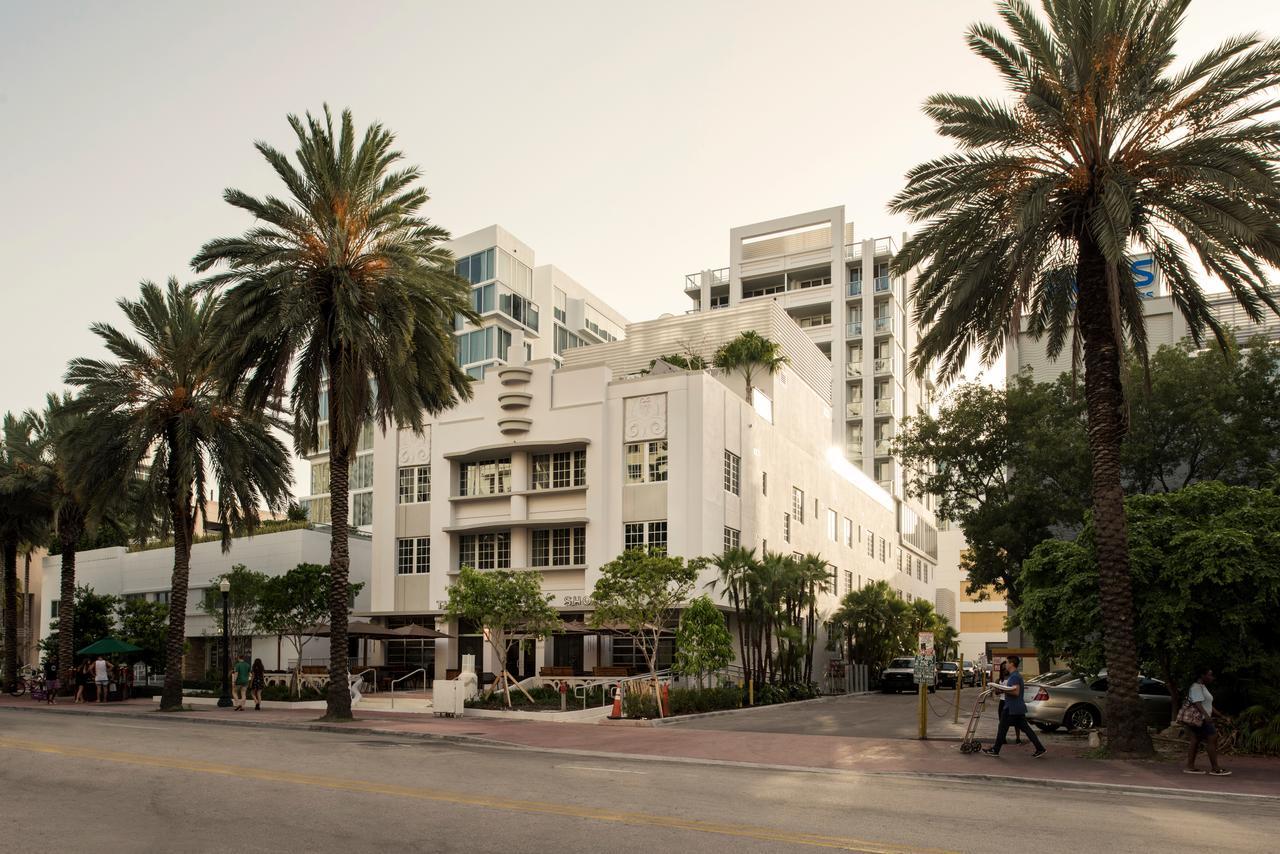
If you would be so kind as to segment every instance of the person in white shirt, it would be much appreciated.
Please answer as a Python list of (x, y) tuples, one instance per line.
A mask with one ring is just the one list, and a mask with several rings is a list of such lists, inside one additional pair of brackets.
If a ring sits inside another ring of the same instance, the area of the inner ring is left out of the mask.
[(97, 702), (101, 703), (105, 702), (107, 696), (109, 680), (110, 664), (105, 660), (103, 656), (99, 655), (94, 662), (94, 677), (97, 693)]
[[(1203, 774), (1207, 772), (1196, 768), (1196, 761), (1200, 746), (1204, 745), (1211, 767), (1207, 773), (1213, 776), (1229, 776), (1231, 772), (1221, 767), (1218, 762), (1217, 749), (1217, 734), (1213, 719), (1214, 714), (1213, 697), (1208, 688), (1214, 681), (1214, 675), (1211, 668), (1198, 668), (1196, 681), (1190, 686), (1186, 702), (1200, 707), (1204, 717), (1203, 722), (1197, 727), (1186, 726), (1190, 739), (1185, 773), (1194, 774)], [(1218, 717), (1225, 717), (1220, 712)]]

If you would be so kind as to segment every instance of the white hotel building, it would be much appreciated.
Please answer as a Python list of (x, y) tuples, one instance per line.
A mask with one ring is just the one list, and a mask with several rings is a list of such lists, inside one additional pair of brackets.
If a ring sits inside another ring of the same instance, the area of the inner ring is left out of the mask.
[[(630, 547), (659, 546), (686, 558), (715, 555), (731, 544), (782, 552), (819, 553), (832, 565), (834, 586), (820, 610), (834, 611), (837, 597), (873, 579), (886, 579), (906, 595), (933, 597), (932, 585), (898, 572), (894, 557), (895, 499), (830, 446), (830, 363), (786, 312), (772, 302), (763, 301), (703, 317), (688, 315), (629, 325), (624, 340), (565, 352), (561, 368), (552, 357), (494, 367), (474, 386), (474, 398), (433, 419), (421, 436), (406, 430), (374, 438), (373, 556), (367, 616), (394, 625), (412, 622), (439, 627), (455, 638), (388, 643), (386, 665), (430, 667), (437, 679), (458, 668), (461, 654), (474, 653), (488, 672), (496, 668), (477, 626), (450, 624), (442, 614), (448, 588), (462, 565), (542, 573), (544, 588), (567, 620), (591, 611), (590, 597), (601, 566)], [(692, 334), (715, 346), (750, 328), (782, 344), (790, 363), (774, 376), (760, 378), (751, 403), (740, 375), (670, 369), (663, 363), (643, 374), (652, 359), (673, 352)], [(543, 666), (571, 667), (580, 672), (641, 663), (627, 639), (557, 634), (508, 663), (517, 673), (532, 676)], [(699, 581), (699, 595), (715, 575), (708, 569)], [(821, 648), (814, 665), (825, 666)]]

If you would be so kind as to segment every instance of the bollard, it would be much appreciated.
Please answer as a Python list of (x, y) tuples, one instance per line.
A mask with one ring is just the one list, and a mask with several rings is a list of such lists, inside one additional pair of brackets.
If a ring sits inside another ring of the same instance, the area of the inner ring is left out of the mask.
[(922, 740), (927, 740), (927, 687), (923, 681), (918, 685), (919, 707), (919, 727), (918, 738)]
[(958, 724), (960, 711), (961, 692), (965, 674), (964, 669), (964, 658), (961, 654), (959, 659), (955, 699), (954, 716), (953, 723)]

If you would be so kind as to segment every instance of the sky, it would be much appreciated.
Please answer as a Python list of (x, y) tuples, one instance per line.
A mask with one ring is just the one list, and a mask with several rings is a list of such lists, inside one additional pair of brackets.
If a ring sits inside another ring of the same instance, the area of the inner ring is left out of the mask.
[[(139, 280), (192, 279), (188, 261), (205, 240), (241, 232), (251, 223), (220, 198), (227, 186), (258, 194), (283, 191), (252, 144), (260, 139), (292, 152), (287, 114), (350, 107), (359, 126), (378, 120), (394, 132), (407, 162), (419, 166), (432, 197), (422, 212), (457, 236), (497, 222), (634, 321), (685, 310), (684, 274), (727, 264), (730, 227), (843, 203), (859, 238), (902, 234), (911, 224), (886, 209), (909, 167), (949, 150), (919, 109), (926, 96), (941, 91), (1000, 96), (999, 79), (963, 43), (967, 25), (995, 18), (992, 0), (834, 0), (830, 2), (510, 2), (33, 3), (0, 2), (0, 412), (39, 406), (46, 391), (58, 390), (67, 359), (103, 352), (88, 327), (93, 321), (121, 322), (115, 300), (136, 294)], [(1280, 5), (1273, 0), (1197, 0), (1180, 39), (1187, 57), (1202, 53), (1229, 35), (1253, 30), (1280, 36)]]

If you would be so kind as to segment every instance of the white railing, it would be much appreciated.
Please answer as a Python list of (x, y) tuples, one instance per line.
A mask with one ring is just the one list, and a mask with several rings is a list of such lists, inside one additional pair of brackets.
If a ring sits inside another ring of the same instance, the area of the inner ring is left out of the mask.
[(875, 317), (875, 332), (878, 334), (886, 332), (892, 333), (893, 329), (893, 317)]
[(352, 675), (360, 677), (362, 682), (368, 681), (364, 679), (366, 674), (374, 674), (373, 680), (367, 682), (371, 687), (370, 693), (376, 693), (377, 689), (376, 674), (376, 670), (373, 668), (369, 668)]
[(391, 704), (391, 708), (394, 709), (395, 695), (395, 687), (397, 683), (405, 680), (417, 674), (421, 673), (423, 676), (424, 688), (426, 683), (427, 673), (425, 668), (419, 668), (403, 676), (392, 680), (390, 684)]
[(892, 362), (892, 358), (876, 358), (873, 363), (874, 371), (876, 374), (889, 373), (891, 370)]
[(852, 298), (861, 296), (862, 292), (862, 285), (861, 281), (856, 281), (847, 283), (847, 297)]
[(846, 337), (862, 336), (862, 321), (857, 321), (855, 322), (848, 322), (846, 326)]

